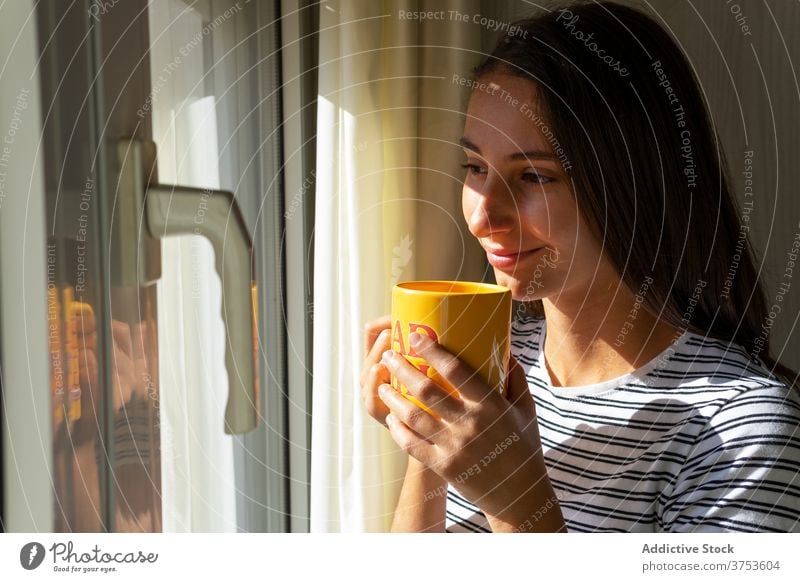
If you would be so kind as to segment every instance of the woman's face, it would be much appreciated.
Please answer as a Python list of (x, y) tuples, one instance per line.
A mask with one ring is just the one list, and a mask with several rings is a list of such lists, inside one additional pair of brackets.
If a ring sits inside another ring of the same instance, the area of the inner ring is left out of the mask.
[(470, 231), (482, 245), (494, 270), (498, 284), (510, 287), (515, 300), (549, 299), (553, 301), (578, 300), (578, 306), (592, 289), (607, 290), (620, 281), (614, 269), (601, 252), (601, 245), (579, 213), (569, 180), (554, 152), (558, 147), (556, 131), (536, 108), (536, 84), (527, 80), (496, 71), (481, 78), (482, 86), (474, 90), (470, 100), (462, 143), (467, 159), (467, 172), (462, 195), (463, 211)]

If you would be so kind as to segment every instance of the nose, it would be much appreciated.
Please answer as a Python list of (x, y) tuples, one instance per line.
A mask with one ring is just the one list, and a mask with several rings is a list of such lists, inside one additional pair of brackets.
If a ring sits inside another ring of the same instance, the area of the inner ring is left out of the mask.
[(507, 185), (502, 179), (495, 175), (489, 175), (478, 190), (465, 185), (467, 218), (468, 227), (473, 236), (479, 239), (509, 232), (514, 229), (519, 219), (519, 210)]

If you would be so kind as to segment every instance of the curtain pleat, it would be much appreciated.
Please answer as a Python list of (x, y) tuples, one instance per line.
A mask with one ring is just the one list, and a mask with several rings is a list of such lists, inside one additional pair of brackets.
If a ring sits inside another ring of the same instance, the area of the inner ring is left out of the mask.
[(358, 0), (325, 3), (320, 11), (316, 205), (315, 209), (313, 397), (311, 484), (311, 532), (376, 532), (389, 530), (404, 473), (407, 456), (396, 447), (385, 429), (367, 415), (360, 398), (359, 377), (363, 360), (363, 331), (366, 321), (390, 312), (390, 294), (393, 283), (418, 278), (480, 279), (482, 271), (481, 255), (468, 252), (460, 209), (461, 171), (458, 141), (463, 123), (464, 88), (452, 84), (453, 74), (466, 76), (480, 57), (480, 29), (466, 24), (421, 22), (399, 17), (400, 11), (459, 9), (462, 13), (480, 2), (431, 2)]

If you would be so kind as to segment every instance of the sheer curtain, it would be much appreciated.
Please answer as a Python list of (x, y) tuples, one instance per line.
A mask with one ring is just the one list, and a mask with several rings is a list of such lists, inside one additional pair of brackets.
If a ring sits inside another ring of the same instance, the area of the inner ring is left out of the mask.
[[(162, 239), (162, 276), (158, 284), (161, 395), (159, 404), (161, 437), (163, 531), (168, 532), (233, 532), (237, 531), (233, 445), (233, 437), (223, 433), (222, 426), (228, 390), (228, 379), (224, 365), (225, 331), (220, 314), (221, 286), (215, 271), (213, 249), (204, 238), (193, 236)], [(159, 179), (161, 183), (219, 189), (221, 159), (217, 123), (218, 105), (214, 94), (207, 94), (214, 72), (209, 72), (203, 49), (187, 50), (210, 32), (206, 22), (211, 16), (202, 14), (203, 2), (192, 6), (179, 0), (157, 0), (150, 3), (149, 16), (151, 41), (152, 109), (153, 136), (158, 148)], [(198, 218), (202, 218), (203, 207), (198, 204)]]
[[(311, 531), (386, 531), (390, 525), (405, 469), (406, 455), (393, 444), (386, 431), (366, 414), (360, 399), (359, 378), (363, 357), (363, 329), (365, 322), (390, 311), (390, 288), (395, 282), (417, 278), (481, 279), (482, 261), (465, 232), (460, 207), (460, 136), (466, 92), (452, 80), (465, 75), (480, 58), (480, 24), (447, 19), (451, 9), (470, 16), (478, 14), (480, 2), (326, 1), (320, 10), (315, 236), (312, 452), (311, 469)], [(445, 20), (419, 22), (403, 15), (416, 10), (444, 10)]]

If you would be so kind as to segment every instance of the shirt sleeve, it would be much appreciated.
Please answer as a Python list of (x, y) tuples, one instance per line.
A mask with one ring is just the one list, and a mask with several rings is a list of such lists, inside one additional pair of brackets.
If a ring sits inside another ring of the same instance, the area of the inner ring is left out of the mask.
[(674, 532), (800, 532), (800, 399), (797, 388), (775, 385), (745, 389), (718, 409), (711, 415), (675, 479), (673, 488), (664, 501), (662, 518), (664, 530)]

